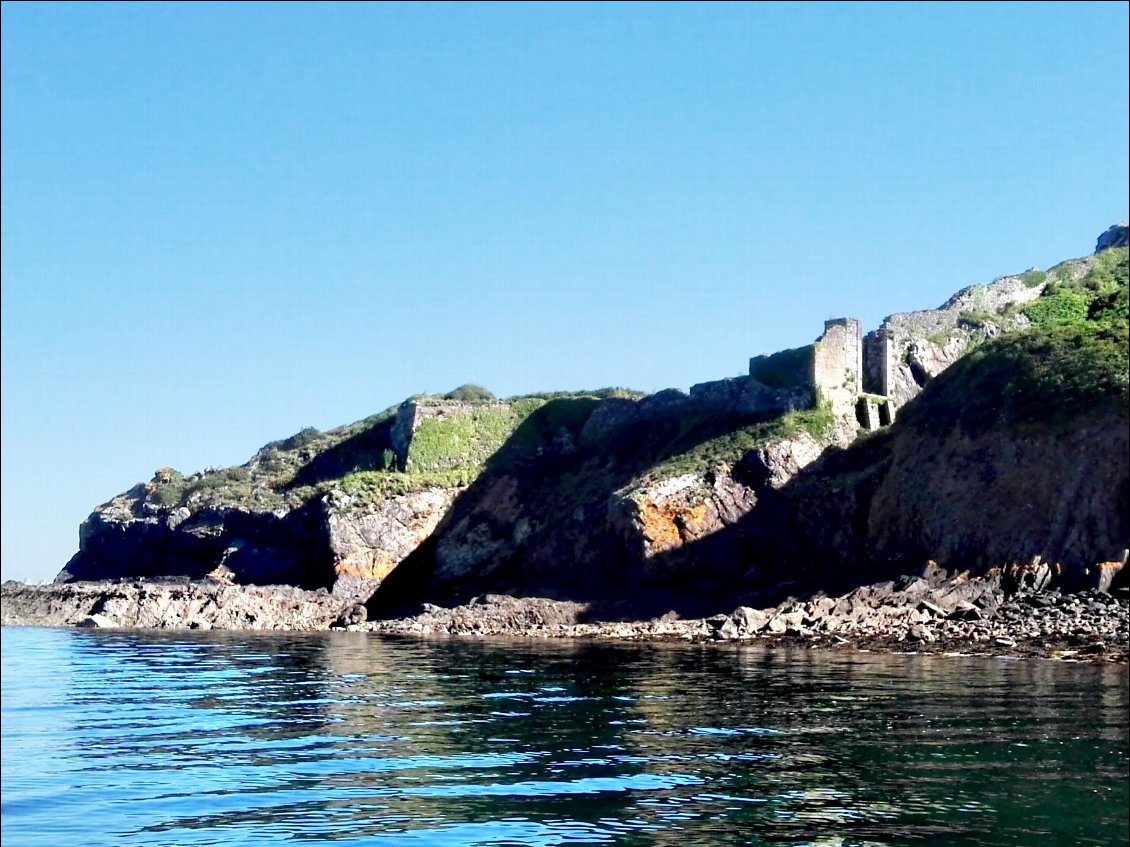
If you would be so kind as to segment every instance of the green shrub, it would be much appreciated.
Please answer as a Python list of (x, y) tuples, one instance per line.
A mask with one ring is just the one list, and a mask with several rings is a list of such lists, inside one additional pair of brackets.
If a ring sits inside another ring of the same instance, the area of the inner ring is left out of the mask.
[(474, 403), (488, 403), (496, 400), (495, 395), (484, 387), (472, 384), (464, 384), (444, 395), (444, 399), (463, 402)]
[(688, 473), (700, 473), (724, 466), (732, 466), (750, 452), (773, 442), (806, 433), (818, 439), (827, 435), (835, 425), (835, 417), (829, 404), (821, 402), (813, 409), (790, 412), (767, 420), (738, 426), (714, 437), (694, 443), (690, 448), (672, 455), (655, 466), (648, 475), (652, 480), (664, 479)]
[(1047, 274), (1043, 271), (1036, 269), (1031, 269), (1020, 275), (1020, 278), (1027, 287), (1033, 288), (1043, 283), (1047, 279)]
[(957, 322), (959, 327), (971, 330), (983, 329), (987, 324), (995, 322), (997, 316), (993, 313), (983, 310), (960, 311)]
[(305, 427), (297, 433), (289, 438), (277, 443), (277, 449), (283, 451), (291, 451), (298, 450), (316, 443), (321, 435), (320, 431), (312, 427)]
[(184, 495), (184, 484), (165, 484), (159, 486), (149, 494), (147, 499), (159, 507), (169, 509), (175, 508), (180, 505)]
[(1108, 250), (1094, 258), (1088, 272), (1076, 280), (1063, 268), (1037, 299), (1019, 308), (1030, 319), (1030, 329), (993, 340), (969, 352), (936, 380), (899, 417), (914, 426), (942, 431), (958, 426), (974, 432), (994, 427), (1027, 426), (1056, 423), (1106, 408), (1128, 411), (1130, 356), (1128, 352), (1128, 292), (1127, 249)]
[(1086, 320), (1089, 306), (1089, 298), (1082, 292), (1059, 283), (1052, 283), (1040, 298), (1025, 305), (1021, 310), (1029, 319), (1035, 328), (1050, 328), (1060, 324), (1078, 323)]

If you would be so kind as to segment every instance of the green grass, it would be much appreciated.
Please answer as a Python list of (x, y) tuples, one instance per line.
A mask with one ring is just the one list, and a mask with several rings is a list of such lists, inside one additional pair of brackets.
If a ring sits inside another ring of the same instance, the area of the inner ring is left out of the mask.
[(1045, 282), (1047, 275), (1045, 272), (1037, 269), (1031, 269), (1020, 275), (1021, 280), (1028, 288), (1033, 288)]
[(187, 478), (170, 469), (159, 470), (146, 497), (146, 501), (163, 509), (173, 509), (183, 505), (196, 509), (207, 507), (224, 508), (236, 507), (259, 511), (295, 508), (328, 491), (336, 480), (355, 469), (380, 467), (387, 460), (388, 432), (395, 414), (395, 408), (358, 422), (325, 432), (308, 427), (292, 436), (264, 445), (248, 463)]
[(480, 471), (474, 468), (462, 468), (444, 471), (411, 473), (388, 471), (361, 471), (349, 474), (340, 480), (334, 488), (353, 498), (352, 508), (379, 503), (389, 497), (412, 493), (430, 488), (443, 488), (464, 487), (472, 483)]
[[(1027, 316), (1034, 329), (1051, 330), (1069, 325), (1082, 326), (1088, 323), (1111, 321), (1118, 317), (1118, 302), (1125, 302), (1128, 276), (1128, 248), (1118, 248), (1105, 251), (1093, 257), (1089, 271), (1078, 279), (1072, 279), (1070, 274), (1057, 272), (1055, 279), (1046, 287), (1039, 298), (1020, 307), (1019, 311)], [(1115, 313), (1104, 317), (1102, 313), (1104, 309), (1114, 309)], [(1125, 318), (1124, 306), (1120, 317)], [(1097, 311), (1092, 312), (1093, 303)]]
[[(397, 472), (390, 434), (396, 415), (396, 407), (351, 425), (323, 432), (308, 427), (290, 437), (264, 445), (248, 463), (187, 478), (170, 468), (160, 469), (146, 489), (145, 501), (166, 511), (185, 505), (191, 508), (243, 508), (259, 512), (296, 508), (337, 488), (351, 494), (357, 503), (376, 503), (385, 497), (434, 487), (468, 486), (490, 461), (525, 461), (542, 455), (546, 450), (570, 448), (601, 397), (633, 397), (642, 395), (622, 389), (603, 389), (592, 392), (562, 392), (513, 398), (504, 404), (478, 391), (478, 386), (462, 386), (443, 398), (430, 398), (440, 403), (457, 399), (477, 405), (468, 416), (424, 421), (409, 447), (409, 472)], [(505, 444), (504, 457), (496, 455)]]
[(745, 455), (774, 441), (790, 438), (805, 433), (819, 439), (825, 437), (836, 424), (830, 405), (822, 403), (815, 409), (791, 412), (768, 420), (742, 425), (716, 436), (696, 443), (688, 449), (670, 456), (655, 466), (648, 474), (649, 479), (659, 480), (690, 473), (699, 474), (726, 466), (731, 466)]
[(1068, 273), (1058, 274), (1037, 299), (1020, 308), (1031, 323), (1029, 328), (988, 342), (966, 354), (905, 409), (899, 417), (914, 426), (936, 431), (960, 427), (973, 432), (999, 427), (1052, 425), (1104, 410), (1128, 411), (1130, 357), (1128, 351), (1128, 287), (1127, 249), (1111, 249), (1095, 257), (1088, 273), (1075, 280)]
[(1036, 329), (1046, 329), (1063, 324), (1077, 324), (1086, 320), (1090, 299), (1085, 292), (1081, 291), (1070, 285), (1059, 282), (1053, 282), (1047, 288), (1041, 297), (1023, 306), (1020, 310)]
[(545, 401), (521, 401), (509, 406), (487, 406), (473, 409), (469, 414), (424, 420), (415, 431), (408, 448), (406, 470), (410, 473), (428, 473), (480, 466), (503, 445), (524, 419)]

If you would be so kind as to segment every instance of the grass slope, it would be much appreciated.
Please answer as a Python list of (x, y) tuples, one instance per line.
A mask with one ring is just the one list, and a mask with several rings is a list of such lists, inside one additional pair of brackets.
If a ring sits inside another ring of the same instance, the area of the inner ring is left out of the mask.
[(1094, 412), (1112, 408), (1126, 412), (1130, 395), (1128, 391), (1128, 249), (1118, 247), (1095, 256), (1087, 273), (1075, 279), (1069, 273), (1055, 274), (1038, 299), (1018, 308), (1031, 324), (1026, 329), (986, 342), (959, 360), (913, 403), (907, 407), (903, 416), (915, 425), (933, 431), (947, 431), (959, 425), (967, 431), (1060, 424)]

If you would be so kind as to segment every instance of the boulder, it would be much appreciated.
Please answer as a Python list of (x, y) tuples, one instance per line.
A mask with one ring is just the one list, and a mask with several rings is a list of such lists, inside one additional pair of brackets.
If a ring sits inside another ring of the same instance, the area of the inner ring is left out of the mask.
[(82, 619), (76, 623), (76, 627), (89, 628), (116, 628), (120, 625), (115, 619), (101, 614), (93, 614)]
[(1097, 253), (1107, 249), (1122, 247), (1127, 247), (1130, 242), (1130, 237), (1128, 237), (1128, 224), (1121, 222), (1112, 226), (1098, 237), (1095, 252)]
[(748, 607), (740, 607), (732, 613), (730, 620), (744, 633), (751, 634), (762, 631), (766, 626), (770, 617), (768, 613)]

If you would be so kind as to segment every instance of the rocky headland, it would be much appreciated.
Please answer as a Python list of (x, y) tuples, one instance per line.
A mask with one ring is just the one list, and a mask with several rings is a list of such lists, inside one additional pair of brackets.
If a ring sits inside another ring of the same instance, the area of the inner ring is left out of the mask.
[(748, 374), (648, 396), (616, 388), (499, 399), (471, 385), (444, 396), (418, 396), (370, 418), (329, 432), (307, 430), (266, 446), (242, 466), (184, 475), (169, 467), (99, 507), (81, 526), (79, 550), (51, 586), (3, 585), (4, 624), (200, 628), (358, 628), (383, 633), (710, 639), (799, 639), (808, 643), (1125, 659), (1130, 499), (1126, 226), (1104, 232), (1094, 254), (963, 289), (937, 309), (892, 315), (870, 333), (850, 318), (828, 321), (815, 344), (751, 358)]

